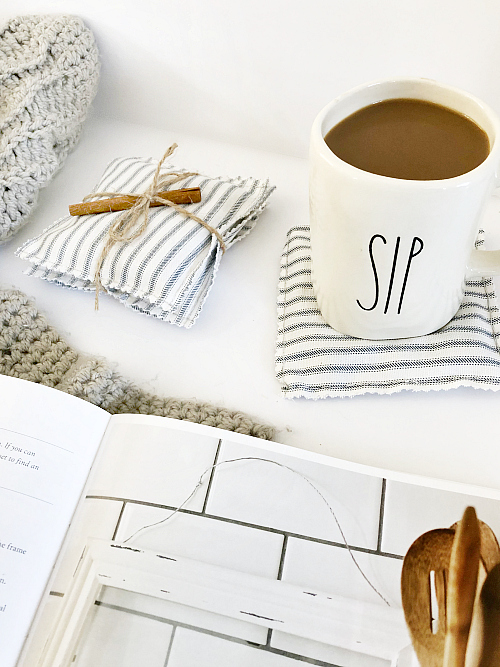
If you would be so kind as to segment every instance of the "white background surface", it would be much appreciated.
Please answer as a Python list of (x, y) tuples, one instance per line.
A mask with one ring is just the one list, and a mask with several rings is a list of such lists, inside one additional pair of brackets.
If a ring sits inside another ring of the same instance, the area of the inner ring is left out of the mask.
[[(144, 388), (165, 395), (208, 401), (232, 409), (240, 409), (278, 427), (278, 441), (365, 463), (500, 488), (497, 417), (500, 406), (500, 394), (469, 389), (315, 401), (283, 399), (274, 375), (277, 286), (279, 259), (288, 228), (308, 221), (307, 152), (309, 128), (318, 110), (335, 96), (358, 83), (394, 75), (427, 76), (464, 88), (485, 100), (500, 114), (499, 43), (500, 5), (493, 1), (431, 0), (348, 0), (165, 1), (18, 0), (14, 9), (0, 8), (0, 20), (15, 14), (63, 12), (81, 15), (96, 35), (103, 62), (100, 89), (82, 140), (52, 183), (44, 192), (29, 224), (10, 243), (0, 248), (0, 283), (17, 286), (33, 297), (50, 322), (80, 351), (105, 357)], [(160, 156), (173, 140), (180, 146), (175, 159), (181, 166), (215, 175), (268, 176), (277, 187), (254, 231), (224, 257), (216, 282), (198, 322), (188, 331), (131, 312), (110, 298), (102, 297), (99, 313), (93, 311), (93, 296), (66, 290), (23, 275), (24, 263), (13, 256), (14, 249), (59, 217), (92, 188), (110, 159), (120, 155)], [(489, 208), (490, 241), (498, 237), (499, 199)]]
[(378, 0), (152, 0), (19, 0), (13, 5), (0, 8), (0, 19), (27, 13), (72, 13), (81, 16), (96, 35), (102, 57), (102, 81), (95, 108), (98, 115), (149, 125), (305, 158), (310, 125), (320, 108), (343, 91), (370, 80), (395, 76), (424, 76), (467, 89), (500, 111), (500, 86), (497, 79), (500, 65), (500, 42), (498, 32), (500, 5), (494, 0)]

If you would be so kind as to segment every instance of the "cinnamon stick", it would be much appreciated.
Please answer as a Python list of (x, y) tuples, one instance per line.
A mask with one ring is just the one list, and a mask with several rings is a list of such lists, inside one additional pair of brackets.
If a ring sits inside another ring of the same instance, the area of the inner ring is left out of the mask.
[[(122, 195), (122, 196), (106, 199), (84, 202), (69, 206), (69, 212), (71, 216), (76, 216), (93, 214), (125, 210), (131, 208), (137, 199), (137, 196), (131, 195)], [(201, 201), (201, 193), (200, 188), (186, 188), (177, 190), (165, 191), (158, 193), (158, 197), (172, 202), (178, 204), (196, 203)], [(158, 202), (152, 202), (150, 206), (159, 206), (163, 204)]]

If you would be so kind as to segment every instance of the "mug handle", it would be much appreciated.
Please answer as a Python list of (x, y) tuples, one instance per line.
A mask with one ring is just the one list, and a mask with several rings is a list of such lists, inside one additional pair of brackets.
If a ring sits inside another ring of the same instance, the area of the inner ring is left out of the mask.
[(481, 277), (490, 277), (500, 275), (500, 250), (483, 250), (473, 249), (467, 264), (466, 278)]
[[(500, 250), (481, 250), (474, 248), (471, 253), (466, 269), (466, 278), (491, 277), (500, 275)], [(495, 177), (495, 191), (494, 196), (500, 196), (500, 166)]]

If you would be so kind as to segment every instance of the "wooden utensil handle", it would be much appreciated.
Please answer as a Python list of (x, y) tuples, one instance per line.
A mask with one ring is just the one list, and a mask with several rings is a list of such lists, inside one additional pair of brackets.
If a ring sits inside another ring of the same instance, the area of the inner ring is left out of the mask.
[[(85, 202), (69, 206), (69, 212), (71, 216), (76, 216), (118, 211), (125, 210), (131, 208), (137, 199), (137, 196), (131, 195), (124, 195), (117, 197)], [(196, 187), (160, 192), (157, 196), (165, 200), (178, 204), (182, 204), (197, 203), (201, 201), (201, 189)], [(158, 202), (152, 202), (150, 206), (159, 206), (163, 204)]]
[(446, 622), (447, 627), (445, 641), (443, 667), (464, 667), (467, 646), (476, 591), (480, 552), (480, 538), (479, 525), (474, 507), (467, 507), (456, 531), (450, 558), (449, 581), (447, 589)]

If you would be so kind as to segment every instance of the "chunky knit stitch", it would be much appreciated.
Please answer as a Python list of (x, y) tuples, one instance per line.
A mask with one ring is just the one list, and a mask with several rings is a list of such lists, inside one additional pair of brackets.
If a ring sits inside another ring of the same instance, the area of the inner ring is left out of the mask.
[(9, 239), (26, 221), (37, 200), (39, 190), (48, 183), (77, 141), (90, 104), (96, 92), (99, 72), (98, 51), (92, 34), (78, 17), (67, 16), (22, 16), (10, 20), (0, 30), (0, 244)]
[(27, 296), (18, 290), (2, 289), (0, 293), (0, 373), (34, 382), (61, 390), (99, 406), (112, 414), (149, 414), (174, 418), (213, 426), (266, 439), (273, 439), (275, 431), (272, 427), (258, 424), (246, 414), (218, 408), (209, 404), (170, 398), (163, 398), (143, 391), (118, 373), (104, 360), (82, 357), (63, 340)]

